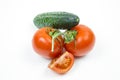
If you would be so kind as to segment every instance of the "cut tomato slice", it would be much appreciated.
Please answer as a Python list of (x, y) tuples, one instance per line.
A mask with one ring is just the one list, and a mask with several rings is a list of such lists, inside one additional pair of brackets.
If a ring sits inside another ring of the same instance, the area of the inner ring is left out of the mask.
[(74, 63), (74, 57), (71, 53), (67, 52), (64, 53), (59, 57), (52, 60), (48, 67), (54, 71), (61, 74), (68, 72), (70, 70)]

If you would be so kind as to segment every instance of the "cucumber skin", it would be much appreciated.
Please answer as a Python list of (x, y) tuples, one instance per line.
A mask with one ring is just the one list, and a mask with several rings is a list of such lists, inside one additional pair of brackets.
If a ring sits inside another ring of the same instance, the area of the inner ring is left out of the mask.
[(36, 27), (38, 28), (47, 27), (45, 26), (52, 27), (58, 29), (69, 29), (77, 25), (78, 25), (80, 20), (78, 16), (74, 14), (66, 12), (47, 12), (49, 13), (45, 13), (39, 14), (35, 17), (33, 21)]

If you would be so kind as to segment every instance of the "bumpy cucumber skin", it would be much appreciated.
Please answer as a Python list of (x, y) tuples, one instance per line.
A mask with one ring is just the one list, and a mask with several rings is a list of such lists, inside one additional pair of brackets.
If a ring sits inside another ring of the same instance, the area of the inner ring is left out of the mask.
[(58, 29), (69, 29), (77, 25), (78, 25), (80, 20), (78, 16), (74, 14), (66, 12), (47, 12), (49, 13), (45, 13), (39, 14), (35, 17), (33, 21), (34, 23), (37, 28), (41, 28), (46, 26), (51, 27)]

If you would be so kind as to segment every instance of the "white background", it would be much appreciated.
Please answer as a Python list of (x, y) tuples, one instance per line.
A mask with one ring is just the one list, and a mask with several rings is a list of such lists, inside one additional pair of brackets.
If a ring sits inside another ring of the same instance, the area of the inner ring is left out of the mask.
[[(120, 80), (120, 4), (119, 0), (0, 0), (0, 80)], [(71, 70), (67, 73), (63, 75), (56, 74), (47, 67), (50, 61), (39, 56), (34, 52), (32, 47), (31, 42), (33, 35), (37, 29), (34, 25), (33, 23), (33, 19), (37, 14), (45, 12), (49, 12), (50, 11), (65, 11), (73, 13), (79, 16), (81, 20), (80, 24), (84, 24), (90, 27), (94, 32), (96, 36), (96, 43), (94, 49), (86, 56), (82, 58), (75, 59), (75, 63)]]

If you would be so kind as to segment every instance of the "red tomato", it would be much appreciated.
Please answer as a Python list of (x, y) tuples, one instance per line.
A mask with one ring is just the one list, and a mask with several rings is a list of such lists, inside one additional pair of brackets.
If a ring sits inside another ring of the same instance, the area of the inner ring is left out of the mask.
[(71, 30), (73, 30), (77, 31), (77, 33), (74, 40), (68, 43), (65, 43), (65, 49), (70, 52), (75, 56), (82, 56), (86, 55), (89, 51), (91, 51), (94, 45), (95, 41), (95, 36), (92, 30), (86, 26), (81, 24), (82, 25), (78, 25), (72, 28)]
[(68, 72), (70, 70), (74, 63), (74, 57), (71, 53), (67, 52), (66, 52), (64, 53), (59, 57), (54, 59), (53, 59), (51, 63), (50, 63), (48, 67), (57, 73), (62, 74)]
[(45, 28), (42, 28), (38, 30), (37, 31), (34, 35), (32, 41), (33, 49), (40, 55), (46, 58), (54, 58), (62, 53), (63, 45), (63, 40), (61, 36), (58, 36), (54, 41), (54, 46), (53, 44), (54, 48), (54, 51), (51, 51), (52, 42), (52, 38), (49, 34), (50, 31), (52, 31), (54, 30), (48, 27), (43, 27)]

